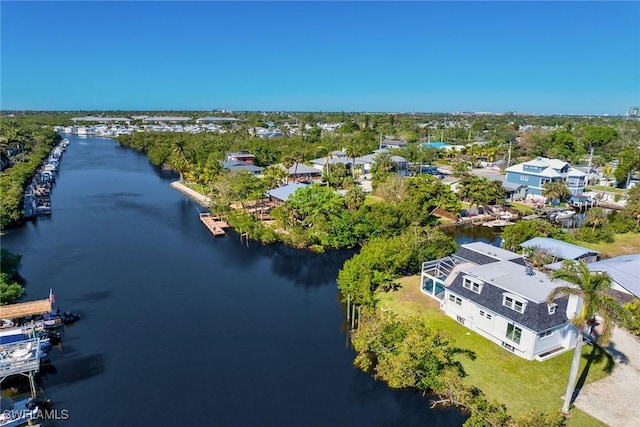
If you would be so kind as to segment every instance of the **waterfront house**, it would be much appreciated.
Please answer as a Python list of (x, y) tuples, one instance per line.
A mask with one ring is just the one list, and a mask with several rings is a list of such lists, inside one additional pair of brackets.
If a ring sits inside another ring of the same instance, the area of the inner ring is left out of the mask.
[(559, 298), (548, 306), (546, 299), (550, 292), (561, 283), (552, 281), (544, 274), (524, 265), (524, 259), (518, 254), (480, 242), (464, 244), (454, 255), (423, 264), (421, 288), (422, 292), (440, 301), (440, 307), (447, 315), (468, 328), (518, 356), (530, 360), (544, 360), (569, 350), (574, 346), (577, 335), (567, 319), (574, 317), (581, 303), (577, 297)]
[(506, 181), (508, 182), (527, 185), (529, 194), (534, 195), (541, 195), (545, 184), (552, 181), (565, 181), (569, 192), (573, 195), (577, 195), (582, 194), (586, 185), (586, 179), (587, 175), (583, 172), (570, 166), (567, 162), (556, 159), (550, 159), (542, 157), (537, 157), (536, 159), (526, 162), (514, 165), (506, 169)]
[(264, 168), (240, 161), (229, 160), (222, 163), (224, 169), (230, 172), (239, 171), (246, 171), (252, 174), (257, 176), (263, 173)]
[(253, 164), (255, 156), (247, 151), (240, 151), (236, 152), (226, 152), (225, 155), (227, 161), (231, 161), (242, 162), (249, 164)]
[[(594, 250), (577, 245), (551, 238), (541, 237), (535, 237), (521, 244), (520, 246), (525, 249), (531, 250), (538, 249), (553, 257), (553, 262), (568, 260), (579, 260), (587, 263), (596, 261), (600, 255), (599, 251)], [(528, 250), (525, 250), (525, 257), (526, 259)]]
[(274, 206), (278, 206), (287, 201), (296, 190), (307, 187), (308, 184), (294, 182), (296, 183), (291, 183), (278, 188), (267, 191), (267, 195), (269, 199), (274, 205)]

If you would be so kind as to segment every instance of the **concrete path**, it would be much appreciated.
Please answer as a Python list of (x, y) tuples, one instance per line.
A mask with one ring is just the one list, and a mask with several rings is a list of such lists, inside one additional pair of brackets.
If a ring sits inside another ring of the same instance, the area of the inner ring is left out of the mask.
[(625, 329), (616, 328), (613, 333), (611, 341), (607, 349), (615, 358), (616, 365), (611, 375), (601, 380), (587, 385), (580, 392), (575, 402), (575, 406), (612, 427), (635, 427), (640, 425), (640, 339), (630, 334)]
[(203, 195), (197, 192), (177, 181), (170, 183), (171, 187), (182, 193), (199, 204), (204, 207), (208, 207), (210, 202), (210, 198)]

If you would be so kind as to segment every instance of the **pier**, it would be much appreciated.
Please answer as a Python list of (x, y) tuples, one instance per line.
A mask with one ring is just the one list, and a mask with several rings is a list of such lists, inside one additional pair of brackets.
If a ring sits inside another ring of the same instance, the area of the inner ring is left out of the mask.
[(222, 220), (218, 217), (214, 217), (209, 213), (200, 213), (200, 218), (201, 222), (205, 225), (214, 236), (221, 236), (227, 233), (223, 230), (229, 227), (228, 223)]

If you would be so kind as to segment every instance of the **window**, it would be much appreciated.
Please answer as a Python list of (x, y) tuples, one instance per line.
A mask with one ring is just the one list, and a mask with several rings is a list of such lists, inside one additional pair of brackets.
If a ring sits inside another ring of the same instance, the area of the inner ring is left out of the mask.
[(521, 181), (528, 181), (528, 176), (521, 175), (520, 178)]
[(492, 315), (487, 313), (486, 316), (487, 319), (490, 320), (492, 319)]
[(457, 319), (456, 319), (460, 324), (464, 325), (465, 319), (462, 317), (461, 316), (457, 316)]
[(472, 291), (476, 293), (480, 294), (482, 285), (474, 281), (468, 277), (464, 277), (463, 282), (463, 287)]
[(519, 344), (521, 339), (522, 329), (516, 326), (512, 323), (509, 323), (507, 327), (506, 338), (513, 342), (517, 344)]
[(462, 300), (461, 298), (456, 296), (452, 294), (449, 294), (449, 301), (453, 302), (458, 305), (460, 305), (462, 304)]
[(511, 309), (520, 313), (523, 313), (526, 305), (527, 304), (510, 296), (505, 295), (503, 298), (503, 305)]
[(481, 310), (480, 312), (479, 312), (481, 317), (484, 317), (485, 316), (485, 312)]
[(543, 339), (552, 336), (554, 332), (552, 330), (548, 330), (548, 331), (541, 332), (539, 335), (539, 339)]
[(549, 305), (548, 306), (548, 311), (549, 315), (551, 315), (555, 314), (557, 306), (557, 304), (553, 303)]

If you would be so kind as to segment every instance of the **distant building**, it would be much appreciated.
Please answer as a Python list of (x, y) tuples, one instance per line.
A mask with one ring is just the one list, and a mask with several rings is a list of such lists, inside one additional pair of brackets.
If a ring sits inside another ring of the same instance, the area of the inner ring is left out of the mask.
[(407, 141), (402, 140), (398, 139), (386, 139), (386, 138), (381, 141), (379, 145), (379, 149), (381, 149), (396, 148), (396, 149), (405, 147), (407, 145)]
[[(380, 149), (375, 151), (371, 154), (355, 158), (355, 165), (362, 167), (364, 176), (372, 173), (372, 168), (380, 154), (388, 152), (386, 149)], [(407, 159), (401, 156), (393, 155), (390, 158), (397, 175), (402, 176), (409, 176), (409, 168)]]
[(239, 161), (230, 160), (222, 163), (224, 169), (230, 171), (228, 172), (233, 172), (246, 171), (254, 175), (261, 175), (264, 169), (260, 167), (247, 163)]
[(276, 166), (281, 168), (287, 170), (288, 174), (288, 179), (296, 182), (305, 181), (312, 181), (319, 180), (322, 174), (322, 171), (317, 169), (318, 168), (311, 167), (301, 163), (294, 162), (292, 166), (288, 168), (282, 164), (277, 164)]
[(542, 195), (543, 188), (546, 183), (554, 181), (562, 181), (566, 182), (569, 192), (573, 195), (577, 195), (582, 194), (586, 185), (586, 179), (587, 175), (583, 172), (570, 166), (567, 162), (561, 160), (539, 157), (534, 160), (514, 165), (506, 169), (506, 178), (507, 182), (523, 184), (527, 185), (529, 194), (538, 195)]
[(242, 162), (249, 164), (253, 164), (254, 162), (255, 155), (254, 155), (247, 151), (240, 151), (236, 152), (226, 152), (225, 155), (227, 161), (231, 161)]

